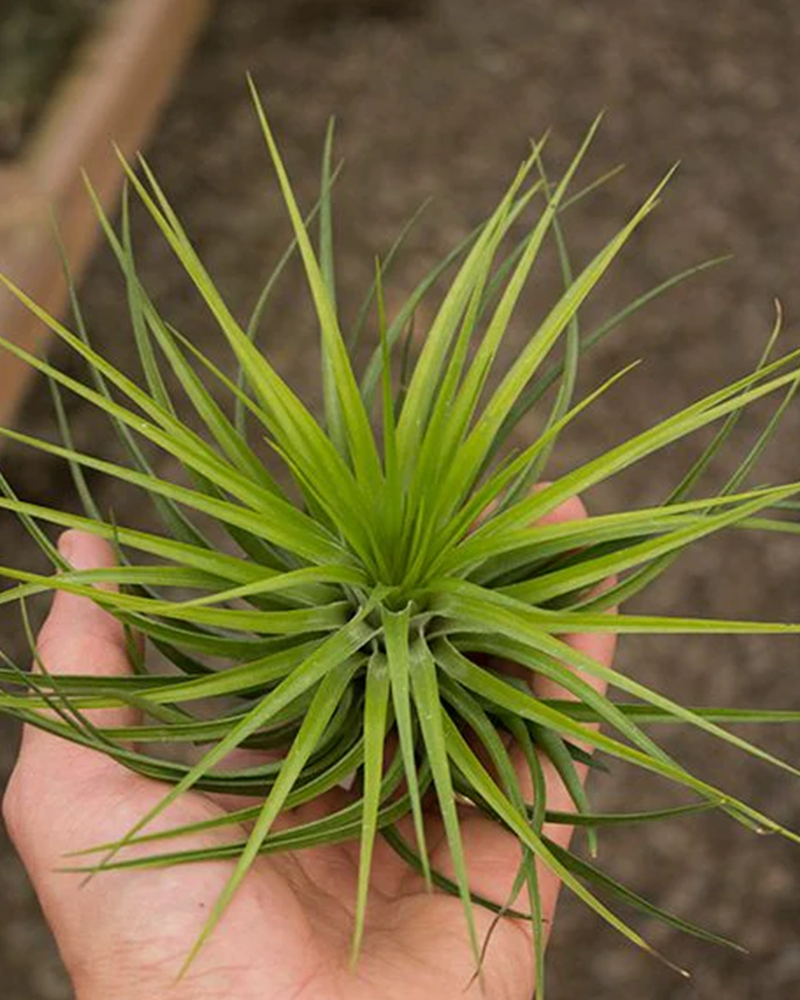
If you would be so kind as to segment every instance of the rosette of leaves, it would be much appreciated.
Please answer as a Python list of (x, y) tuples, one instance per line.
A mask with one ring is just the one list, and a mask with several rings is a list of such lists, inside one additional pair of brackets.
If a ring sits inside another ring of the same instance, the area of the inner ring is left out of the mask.
[[(169, 785), (160, 804), (116, 844), (94, 845), (95, 858), (75, 865), (88, 871), (233, 858), (235, 870), (196, 947), (202, 944), (259, 854), (353, 840), (361, 843), (353, 944), (356, 956), (367, 913), (372, 852), (382, 836), (435, 887), (460, 896), (478, 964), (482, 945), (475, 930), (474, 906), (529, 923), (542, 994), (543, 926), (535, 862), (547, 866), (592, 909), (639, 946), (650, 947), (615, 911), (620, 902), (713, 941), (717, 937), (658, 908), (546, 836), (545, 821), (582, 826), (592, 839), (600, 827), (716, 808), (752, 829), (798, 835), (686, 770), (645, 729), (655, 723), (683, 723), (797, 775), (798, 771), (724, 727), (729, 722), (796, 720), (800, 713), (687, 708), (570, 646), (564, 637), (576, 633), (799, 633), (799, 625), (632, 615), (624, 606), (695, 541), (727, 528), (798, 534), (792, 506), (800, 484), (748, 487), (744, 483), (799, 386), (800, 350), (774, 357), (779, 321), (755, 370), (534, 491), (561, 433), (628, 370), (615, 374), (583, 399), (572, 398), (581, 356), (642, 306), (707, 263), (662, 283), (588, 333), (579, 328), (579, 309), (636, 230), (656, 207), (666, 179), (584, 268), (573, 273), (563, 237), (562, 214), (599, 182), (576, 189), (575, 178), (596, 124), (561, 177), (550, 183), (538, 143), (492, 215), (421, 282), (393, 317), (386, 316), (382, 282), (403, 237), (379, 264), (354, 330), (344, 334), (336, 304), (331, 232), (332, 137), (325, 143), (320, 200), (304, 219), (254, 89), (262, 129), (294, 230), (294, 240), (267, 284), (249, 326), (240, 325), (218, 291), (147, 163), (126, 167), (128, 180), (207, 306), (241, 373), (232, 379), (160, 315), (137, 274), (126, 198), (118, 228), (96, 209), (122, 271), (143, 376), (131, 379), (93, 348), (74, 296), (75, 333), (5, 282), (89, 368), (84, 382), (6, 342), (50, 381), (61, 417), (62, 444), (6, 429), (4, 436), (69, 462), (86, 508), (84, 517), (24, 502), (3, 479), (2, 508), (16, 514), (53, 563), (52, 576), (5, 567), (4, 605), (58, 589), (90, 598), (162, 652), (175, 669), (153, 674), (131, 644), (135, 672), (116, 679), (25, 673), (9, 660), (0, 674), (0, 707), (17, 718), (88, 746)], [(302, 261), (320, 329), (324, 418), (319, 421), (277, 373), (255, 341), (260, 317), (286, 262), (296, 252)], [(657, 505), (559, 523), (540, 523), (558, 505), (694, 432), (710, 426), (717, 432), (669, 497)], [(592, 750), (673, 781), (690, 795), (687, 805), (657, 813), (593, 813), (576, 772)], [(479, 810), (518, 839), (522, 857), (514, 893), (505, 901), (473, 895), (460, 835), (459, 803)], [(149, 822), (190, 787), (258, 798), (210, 825), (249, 823), (247, 840), (205, 850), (184, 849), (179, 838), (197, 827), (150, 833)], [(503, 338), (546, 241), (554, 242), (563, 274), (563, 291), (516, 357), (503, 358)], [(125, 446), (129, 464), (117, 464), (75, 449), (61, 399), (66, 389), (108, 416)], [(745, 408), (766, 396), (775, 399), (773, 414), (723, 488), (703, 496), (700, 482)], [(161, 532), (143, 531), (101, 515), (88, 486), (86, 469), (113, 477), (152, 500), (164, 524)], [(121, 563), (114, 569), (76, 571), (61, 557), (45, 530), (47, 525), (82, 529), (115, 543)], [(349, 803), (310, 822), (274, 828), (285, 809), (316, 800), (345, 781), (353, 782)], [(423, 804), (437, 804), (453, 864), (451, 879), (430, 867)], [(93, 724), (90, 709), (126, 704), (142, 708), (144, 723), (129, 730)], [(408, 332), (419, 303), (439, 287), (450, 276), (414, 361)], [(549, 809), (542, 772), (542, 759), (550, 759), (574, 801), (574, 814)], [(501, 668), (508, 661), (560, 684), (572, 699), (538, 699), (526, 680)], [(350, 349), (370, 315), (375, 317), (379, 345), (359, 378)], [(534, 406), (541, 416), (538, 436), (517, 452), (508, 447), (509, 434)], [(154, 473), (145, 444), (158, 449), (186, 472), (179, 484)], [(509, 738), (520, 746), (535, 796), (527, 801), (508, 752)], [(254, 764), (233, 770), (224, 763), (238, 748), (267, 752)], [(257, 450), (266, 441), (285, 472), (277, 479)], [(598, 694), (585, 676), (605, 680), (618, 697)], [(209, 540), (208, 523), (231, 540), (227, 549)], [(414, 836), (401, 836), (397, 823), (409, 816)], [(126, 857), (126, 849), (147, 842), (149, 852)]]

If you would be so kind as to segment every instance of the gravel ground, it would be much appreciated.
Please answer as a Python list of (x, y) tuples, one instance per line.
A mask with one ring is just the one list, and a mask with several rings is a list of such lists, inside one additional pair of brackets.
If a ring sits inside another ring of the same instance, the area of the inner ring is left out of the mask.
[[(150, 152), (152, 161), (229, 301), (244, 315), (288, 234), (245, 91), (244, 71), (254, 72), (302, 196), (313, 195), (324, 122), (334, 112), (347, 171), (337, 186), (341, 309), (352, 316), (374, 259), (426, 196), (434, 197), (392, 279), (389, 305), (409, 290), (417, 276), (486, 214), (525, 151), (528, 137), (551, 127), (554, 165), (562, 163), (600, 107), (609, 110), (585, 177), (622, 161), (626, 174), (568, 217), (576, 259), (585, 259), (677, 157), (684, 163), (659, 212), (635, 241), (589, 311), (597, 317), (670, 273), (706, 257), (733, 251), (736, 258), (635, 320), (587, 364), (586, 387), (635, 357), (647, 359), (621, 390), (606, 396), (558, 452), (557, 468), (565, 469), (743, 371), (756, 357), (773, 318), (772, 296), (780, 295), (791, 332), (800, 308), (800, 117), (800, 9), (785, 0), (711, 0), (700, 8), (686, 0), (587, 4), (573, 0), (495, 0), (490, 19), (479, 0), (419, 0), (415, 4), (231, 0), (219, 5)], [(563, 903), (549, 953), (552, 998), (783, 1000), (800, 987), (800, 853), (785, 842), (759, 838), (716, 816), (605, 835), (600, 855), (611, 872), (661, 904), (746, 943), (750, 956), (717, 949), (656, 927), (647, 928), (654, 943), (695, 973), (688, 983), (636, 952), (570, 899)], [(632, 675), (689, 703), (799, 707), (796, 640), (650, 640), (633, 638), (622, 646), (619, 663)], [(800, 617), (800, 549), (777, 538), (731, 537), (697, 547), (638, 605), (655, 611), (788, 619)], [(8, 843), (0, 842), (0, 992), (5, 1000), (61, 1000), (70, 994), (27, 882)], [(800, 821), (800, 791), (789, 778), (675, 730), (664, 734), (665, 747), (690, 766), (790, 824)], [(294, 273), (271, 311), (265, 338), (282, 372), (316, 398), (314, 331)], [(175, 323), (213, 354), (212, 330), (155, 236), (141, 232), (139, 258), (152, 288)], [(589, 496), (592, 509), (607, 510), (662, 498), (697, 450), (678, 447)], [(85, 302), (97, 339), (122, 360), (131, 353), (114, 267), (101, 253), (85, 286)], [(20, 492), (35, 500), (74, 504), (65, 471), (43, 458), (8, 449), (2, 466)], [(593, 782), (598, 809), (649, 808), (668, 797), (655, 781), (616, 767)], [(788, 417), (781, 444), (766, 454), (759, 481), (797, 478), (800, 410)], [(512, 332), (516, 344), (557, 285), (546, 268)], [(0, 525), (0, 562), (37, 563), (14, 524)], [(81, 445), (108, 450), (106, 429), (76, 407), (76, 435)], [(800, 754), (800, 730), (758, 732), (767, 748), (796, 760)], [(98, 481), (98, 495), (121, 519), (147, 523), (134, 502)], [(19, 419), (34, 432), (51, 432), (52, 418), (35, 390)], [(0, 721), (0, 779), (10, 769), (17, 733)], [(4, 646), (22, 655), (16, 623), (3, 620)], [(743, 444), (757, 425), (743, 420)], [(719, 477), (732, 469), (733, 455), (721, 463)]]

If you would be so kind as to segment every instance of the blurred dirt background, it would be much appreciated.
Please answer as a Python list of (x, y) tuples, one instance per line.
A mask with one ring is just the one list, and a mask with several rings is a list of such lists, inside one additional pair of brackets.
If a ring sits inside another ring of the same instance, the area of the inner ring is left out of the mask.
[[(588, 359), (582, 385), (590, 388), (633, 357), (646, 360), (623, 386), (603, 398), (559, 450), (556, 467), (563, 471), (752, 366), (773, 321), (773, 295), (781, 297), (787, 318), (786, 347), (800, 328), (800, 116), (800, 8), (787, 0), (710, 0), (702, 6), (683, 0), (581, 2), (577, 0), (359, 0), (228, 0), (218, 5), (149, 153), (152, 162), (231, 305), (245, 317), (289, 233), (246, 92), (244, 71), (254, 72), (301, 195), (312, 203), (325, 120), (335, 112), (345, 172), (338, 184), (338, 273), (342, 313), (351, 318), (370, 279), (374, 254), (384, 249), (425, 198), (434, 197), (389, 282), (389, 306), (490, 210), (533, 136), (552, 126), (551, 163), (559, 168), (601, 106), (609, 111), (583, 176), (587, 181), (620, 161), (628, 165), (624, 175), (564, 218), (576, 260), (586, 260), (678, 157), (684, 162), (660, 209), (634, 241), (586, 314), (587, 325), (681, 267), (729, 251), (736, 257), (642, 313)], [(636, 952), (572, 900), (564, 899), (548, 955), (553, 999), (784, 1000), (800, 988), (800, 850), (774, 838), (760, 838), (716, 816), (604, 835), (600, 855), (609, 870), (655, 901), (747, 944), (747, 957), (644, 925), (655, 944), (695, 974), (689, 983)], [(800, 644), (796, 639), (632, 640), (620, 649), (624, 670), (688, 703), (800, 708)], [(636, 607), (661, 612), (800, 620), (800, 543), (739, 533), (695, 548)], [(64, 1000), (70, 993), (49, 935), (10, 844), (0, 839), (0, 996), (5, 1000)], [(800, 789), (790, 778), (684, 732), (662, 731), (669, 752), (789, 824), (800, 825)], [(282, 371), (314, 399), (318, 395), (315, 332), (295, 269), (268, 313), (263, 340)], [(211, 325), (152, 230), (137, 226), (140, 265), (168, 317), (214, 357), (223, 357)], [(100, 254), (85, 285), (83, 300), (97, 341), (118, 359), (131, 362), (132, 348), (118, 277), (109, 254)], [(697, 440), (606, 484), (586, 499), (596, 511), (661, 500), (698, 450)], [(75, 507), (69, 476), (57, 462), (7, 448), (1, 466), (21, 494), (34, 501)], [(656, 781), (615, 767), (592, 782), (598, 809), (647, 809), (672, 798)], [(796, 406), (755, 480), (774, 483), (800, 476), (800, 410)], [(517, 345), (558, 288), (554, 269), (544, 268), (513, 327)], [(115, 454), (108, 427), (81, 406), (71, 406), (79, 446)], [(0, 564), (39, 565), (37, 555), (10, 518), (0, 521)], [(119, 521), (149, 525), (142, 503), (97, 480), (97, 496)], [(36, 386), (18, 420), (30, 433), (55, 434), (46, 391)], [(771, 750), (799, 762), (800, 728), (753, 732)], [(715, 481), (722, 480), (768, 410), (743, 420), (737, 448), (721, 461)], [(11, 769), (18, 732), (0, 719), (0, 781)], [(19, 623), (7, 617), (0, 626), (3, 648), (24, 659)], [(74, 359), (55, 349), (57, 363), (77, 372)]]
[(16, 157), (34, 126), (53, 84), (72, 56), (76, 46), (102, 8), (102, 0), (5, 0), (0, 21), (0, 159)]

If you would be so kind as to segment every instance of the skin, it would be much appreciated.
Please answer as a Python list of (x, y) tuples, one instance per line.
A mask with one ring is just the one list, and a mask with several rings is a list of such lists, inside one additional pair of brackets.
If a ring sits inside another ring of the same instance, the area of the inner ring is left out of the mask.
[[(163, 797), (164, 786), (130, 772), (101, 755), (26, 726), (20, 755), (3, 803), (6, 825), (30, 876), (73, 983), (78, 1000), (206, 1000), (432, 1000), (455, 1000), (482, 995), (497, 1000), (530, 1000), (535, 984), (529, 932), (521, 922), (501, 920), (487, 950), (483, 992), (477, 980), (459, 900), (429, 891), (380, 839), (376, 843), (366, 931), (359, 965), (352, 971), (349, 957), (358, 864), (357, 842), (258, 860), (237, 893), (227, 913), (183, 979), (175, 976), (232, 870), (230, 862), (211, 862), (174, 868), (104, 873), (81, 887), (80, 875), (55, 872), (68, 852), (118, 838)], [(52, 673), (123, 675), (131, 670), (119, 624), (86, 599), (59, 592), (37, 642), (40, 657)], [(463, 812), (463, 839), (473, 890), (498, 901), (506, 900), (521, 856), (513, 838), (469, 808)], [(232, 805), (231, 801), (193, 791), (185, 795), (151, 826), (153, 830), (210, 819)], [(63, 553), (78, 569), (113, 565), (114, 556), (107, 543), (85, 533), (67, 532), (60, 542)], [(613, 635), (574, 635), (569, 642), (607, 665), (612, 661)], [(430, 815), (428, 840), (433, 865), (446, 872), (452, 871), (440, 824)], [(560, 883), (543, 868), (540, 878), (546, 920), (552, 921)], [(546, 765), (549, 807), (568, 811), (570, 802), (556, 774)], [(95, 713), (94, 721), (106, 725), (131, 725), (136, 713), (127, 709)], [(585, 517), (583, 505), (575, 498), (550, 515), (549, 522)], [(198, 846), (227, 842), (232, 834), (210, 832), (182, 843)], [(550, 682), (540, 679), (534, 690), (544, 697), (567, 697)], [(572, 831), (562, 824), (545, 832), (566, 846)], [(484, 935), (492, 916), (477, 908), (478, 933)]]

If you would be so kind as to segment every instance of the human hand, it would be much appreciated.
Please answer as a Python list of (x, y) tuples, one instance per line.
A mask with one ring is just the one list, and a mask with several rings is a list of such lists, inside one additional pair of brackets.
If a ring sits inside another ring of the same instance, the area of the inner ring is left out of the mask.
[[(208, 862), (178, 867), (109, 871), (81, 886), (82, 876), (56, 872), (69, 852), (119, 838), (164, 797), (163, 785), (128, 771), (104, 755), (29, 727), (2, 806), (9, 832), (28, 871), (60, 949), (78, 1000), (252, 1000), (385, 1000), (446, 999), (481, 995), (481, 985), (472, 979), (475, 967), (459, 899), (427, 890), (417, 875), (380, 839), (376, 842), (366, 929), (359, 964), (351, 970), (349, 958), (358, 866), (358, 842), (260, 858), (240, 887), (222, 921), (182, 979), (175, 983), (176, 973), (202, 929), (210, 907), (229, 879), (233, 862)], [(38, 640), (38, 655), (51, 673), (123, 675), (130, 671), (122, 627), (90, 601), (60, 591)], [(476, 812), (462, 820), (463, 842), (473, 890), (500, 903), (508, 897), (520, 861), (516, 839)], [(484, 964), (484, 995), (496, 1000), (529, 1000), (535, 983), (529, 928), (522, 922), (503, 918), (493, 933)], [(200, 822), (220, 816), (226, 801), (196, 791), (183, 795), (157, 823), (161, 828)], [(112, 548), (91, 535), (70, 531), (61, 539), (62, 552), (76, 568), (113, 566)], [(614, 651), (613, 635), (574, 635), (569, 642), (608, 666)], [(447, 874), (451, 869), (446, 840), (434, 815), (429, 818), (431, 863)], [(549, 809), (570, 810), (570, 798), (553, 769), (544, 760)], [(559, 881), (546, 869), (539, 871), (544, 917), (550, 927), (559, 891)], [(136, 724), (136, 712), (127, 708), (98, 712), (94, 720), (110, 726)], [(551, 522), (586, 516), (581, 502), (574, 498), (545, 519)], [(208, 847), (228, 841), (230, 835), (212, 830), (197, 836), (191, 847)], [(537, 678), (534, 688), (543, 697), (570, 697), (546, 679)], [(567, 845), (572, 829), (556, 824), (544, 831), (556, 843)], [(475, 908), (479, 935), (487, 932), (493, 915)]]

